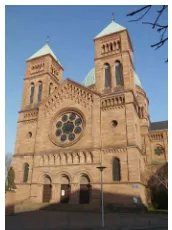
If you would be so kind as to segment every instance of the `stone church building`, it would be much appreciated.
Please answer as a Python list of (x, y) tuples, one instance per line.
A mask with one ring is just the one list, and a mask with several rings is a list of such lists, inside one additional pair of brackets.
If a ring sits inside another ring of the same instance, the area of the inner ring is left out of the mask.
[(162, 165), (168, 161), (167, 149), (168, 135), (168, 122), (164, 121), (151, 123), (148, 110), (149, 102), (133, 64), (133, 47), (127, 29), (113, 21), (94, 38), (95, 51), (94, 66), (88, 73), (81, 84), (69, 79), (62, 80), (64, 68), (47, 43), (26, 61), (26, 70), (21, 108), (19, 113), (15, 147), (12, 163), (15, 172), (16, 196), (16, 202), (51, 203), (86, 204), (99, 204), (101, 199), (100, 192), (100, 171), (96, 168), (101, 165), (106, 167), (103, 172), (103, 183), (105, 204), (113, 203), (119, 205), (147, 204), (146, 174), (150, 165)]

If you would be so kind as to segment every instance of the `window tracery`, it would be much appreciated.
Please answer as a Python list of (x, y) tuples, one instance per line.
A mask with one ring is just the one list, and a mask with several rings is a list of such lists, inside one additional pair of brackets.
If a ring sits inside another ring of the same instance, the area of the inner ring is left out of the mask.
[(83, 131), (84, 125), (83, 119), (80, 114), (74, 111), (70, 111), (72, 112), (68, 112), (62, 113), (56, 120), (55, 118), (54, 128), (53, 134), (54, 138), (51, 140), (55, 140), (52, 142), (54, 142), (58, 145), (63, 146), (68, 146), (72, 144), (79, 139)]

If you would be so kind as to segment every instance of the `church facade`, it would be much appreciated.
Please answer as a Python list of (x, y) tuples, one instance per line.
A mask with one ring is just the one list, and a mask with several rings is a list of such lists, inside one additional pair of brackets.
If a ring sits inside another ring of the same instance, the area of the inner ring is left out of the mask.
[(148, 168), (154, 165), (159, 167), (168, 161), (167, 147), (168, 135), (167, 121), (151, 123), (148, 109), (149, 101), (134, 68), (133, 59), (133, 49), (129, 34), (126, 28), (113, 21), (94, 38), (95, 50), (95, 67), (89, 71), (82, 85), (70, 79), (62, 79), (64, 69), (48, 44), (44, 46), (26, 61), (26, 69), (21, 109), (19, 113), (15, 147), (12, 163), (15, 172), (16, 196), (16, 202), (51, 203), (88, 204), (99, 204), (101, 199), (100, 192), (101, 187), (100, 178), (100, 171), (96, 168), (101, 165), (106, 167), (103, 172), (104, 199), (106, 204), (113, 203), (119, 205), (143, 204), (147, 206), (148, 201), (146, 185)]

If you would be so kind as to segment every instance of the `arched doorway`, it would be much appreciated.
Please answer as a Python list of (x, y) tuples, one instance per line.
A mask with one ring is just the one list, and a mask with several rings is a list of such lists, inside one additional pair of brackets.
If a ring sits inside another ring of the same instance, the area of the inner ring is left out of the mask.
[(86, 175), (82, 175), (80, 179), (80, 187), (79, 202), (81, 204), (86, 204), (90, 203), (91, 193), (91, 189), (90, 180), (88, 176)]
[(51, 183), (51, 178), (47, 175), (44, 176), (43, 192), (43, 201), (44, 203), (49, 202), (50, 202), (52, 195), (52, 183), (51, 185), (52, 181)]
[(64, 174), (61, 178), (61, 187), (60, 194), (61, 198), (60, 199), (60, 203), (69, 203), (70, 197), (71, 188), (70, 183), (69, 177), (65, 175)]

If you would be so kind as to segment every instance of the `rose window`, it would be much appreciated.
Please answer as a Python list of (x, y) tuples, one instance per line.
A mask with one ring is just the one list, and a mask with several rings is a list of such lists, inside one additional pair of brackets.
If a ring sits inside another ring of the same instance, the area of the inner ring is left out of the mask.
[(53, 142), (58, 145), (61, 146), (68, 146), (72, 144), (77, 141), (80, 137), (82, 133), (84, 125), (83, 119), (79, 113), (75, 112), (66, 112), (57, 117), (53, 123), (53, 127), (51, 137), (53, 137)]
[(157, 148), (154, 150), (156, 155), (161, 156), (159, 155), (163, 154), (164, 151), (162, 147), (161, 146), (157, 146), (159, 147), (155, 147)]

